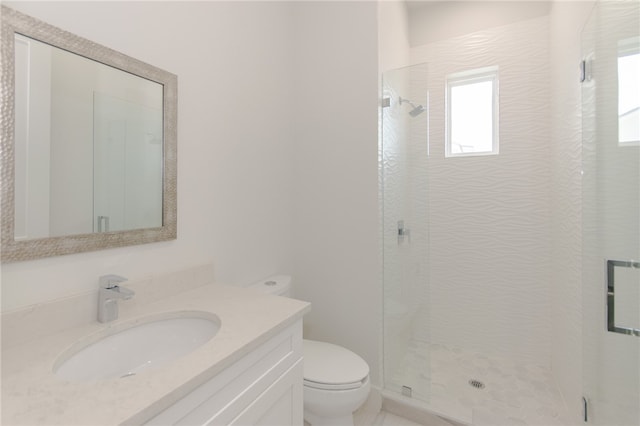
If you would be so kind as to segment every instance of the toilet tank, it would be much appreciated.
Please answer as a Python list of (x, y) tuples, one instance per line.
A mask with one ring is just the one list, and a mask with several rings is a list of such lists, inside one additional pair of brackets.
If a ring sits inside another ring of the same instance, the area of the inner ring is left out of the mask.
[(264, 293), (287, 297), (291, 297), (291, 276), (285, 275), (276, 275), (249, 285), (248, 287), (255, 289)]

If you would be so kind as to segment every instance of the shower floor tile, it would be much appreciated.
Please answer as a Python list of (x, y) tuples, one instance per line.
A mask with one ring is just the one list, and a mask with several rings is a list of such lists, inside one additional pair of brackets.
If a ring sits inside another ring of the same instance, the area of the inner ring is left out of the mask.
[[(413, 398), (423, 399), (430, 394), (429, 409), (436, 413), (441, 414), (464, 423), (468, 423), (479, 426), (512, 426), (521, 425), (552, 426), (569, 425), (573, 423), (549, 369), (539, 365), (493, 356), (489, 357), (482, 354), (465, 351), (459, 348), (411, 340), (401, 371), (394, 375), (394, 383), (401, 385), (409, 382), (417, 392), (413, 391)], [(424, 354), (430, 350), (431, 382), (422, 368), (427, 360)]]

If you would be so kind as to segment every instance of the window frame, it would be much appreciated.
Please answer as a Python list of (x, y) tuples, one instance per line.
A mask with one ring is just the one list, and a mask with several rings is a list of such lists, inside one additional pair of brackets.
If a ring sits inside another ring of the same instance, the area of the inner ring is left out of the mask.
[[(498, 66), (492, 66), (450, 74), (446, 76), (446, 91), (445, 108), (446, 112), (445, 145), (445, 157), (465, 157), (476, 156), (499, 155), (499, 81)], [(454, 153), (452, 150), (452, 123), (453, 119), (452, 108), (452, 96), (451, 92), (453, 87), (474, 84), (488, 81), (492, 83), (492, 151)]]

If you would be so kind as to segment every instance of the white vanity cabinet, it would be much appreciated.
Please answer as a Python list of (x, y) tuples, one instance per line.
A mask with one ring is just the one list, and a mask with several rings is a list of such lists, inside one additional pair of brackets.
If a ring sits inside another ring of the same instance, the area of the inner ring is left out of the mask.
[(145, 423), (149, 425), (230, 425), (303, 426), (303, 394), (302, 319), (298, 321), (242, 357), (221, 372)]

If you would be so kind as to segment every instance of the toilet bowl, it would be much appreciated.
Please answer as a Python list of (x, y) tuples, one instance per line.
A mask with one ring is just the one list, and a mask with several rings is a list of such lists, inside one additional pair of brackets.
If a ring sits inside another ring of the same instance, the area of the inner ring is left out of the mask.
[[(330, 343), (303, 339), (304, 373), (303, 399), (304, 403), (304, 420), (314, 426), (353, 426), (353, 412), (359, 408), (366, 400), (370, 392), (369, 366), (361, 357), (346, 348)], [(280, 275), (254, 284), (250, 287), (266, 293), (290, 297), (291, 277)]]
[(304, 356), (304, 414), (305, 420), (314, 426), (325, 425), (353, 425), (353, 412), (361, 406), (367, 398), (370, 390), (369, 368), (366, 362), (359, 356), (343, 347), (329, 343), (310, 340), (303, 340)]

